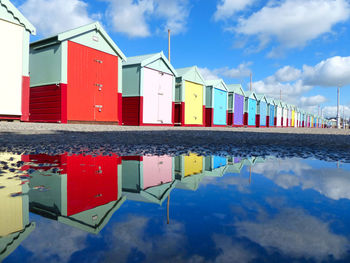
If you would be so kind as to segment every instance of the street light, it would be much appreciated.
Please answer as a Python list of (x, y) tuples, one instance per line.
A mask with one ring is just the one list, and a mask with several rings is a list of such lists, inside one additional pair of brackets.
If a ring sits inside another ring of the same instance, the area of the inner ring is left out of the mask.
[(340, 129), (340, 113), (339, 109), (340, 101), (340, 91), (341, 83), (338, 84), (337, 93), (337, 128)]

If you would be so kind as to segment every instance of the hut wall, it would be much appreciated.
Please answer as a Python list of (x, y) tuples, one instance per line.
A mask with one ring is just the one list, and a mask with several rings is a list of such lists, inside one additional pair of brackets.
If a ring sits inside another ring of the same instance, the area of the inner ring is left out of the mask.
[(203, 103), (203, 87), (202, 85), (187, 81), (185, 81), (185, 125), (203, 125), (203, 114), (204, 110)]
[(269, 126), (271, 127), (275, 126), (274, 122), (275, 118), (275, 106), (271, 104), (270, 103), (270, 107), (269, 122)]
[(257, 105), (257, 101), (253, 99), (249, 98), (248, 101), (248, 126), (250, 126), (255, 127), (256, 125), (255, 121), (256, 119)]
[(214, 111), (213, 124), (216, 125), (227, 125), (227, 92), (224, 91), (216, 88), (214, 88)]
[(233, 121), (233, 125), (236, 126), (243, 126), (243, 122), (244, 104), (244, 96), (238, 94), (234, 94), (234, 106)]

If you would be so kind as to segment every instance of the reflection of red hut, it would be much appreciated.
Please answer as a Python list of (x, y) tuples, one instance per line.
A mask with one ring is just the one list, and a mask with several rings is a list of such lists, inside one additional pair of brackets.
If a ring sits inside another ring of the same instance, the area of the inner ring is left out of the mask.
[[(93, 233), (99, 232), (104, 226), (112, 215), (120, 206), (124, 200), (121, 196), (121, 178), (118, 174), (118, 169), (121, 162), (119, 157), (115, 155), (111, 156), (94, 156), (75, 155), (69, 156), (66, 154), (58, 156), (38, 155), (24, 156), (24, 161), (29, 161), (34, 164), (29, 167), (37, 171), (35, 175), (30, 181), (30, 187), (33, 189), (41, 187), (49, 191), (39, 191), (31, 190), (29, 194), (30, 202), (30, 210), (35, 213), (51, 218)], [(59, 172), (53, 173), (51, 168), (60, 168)]]

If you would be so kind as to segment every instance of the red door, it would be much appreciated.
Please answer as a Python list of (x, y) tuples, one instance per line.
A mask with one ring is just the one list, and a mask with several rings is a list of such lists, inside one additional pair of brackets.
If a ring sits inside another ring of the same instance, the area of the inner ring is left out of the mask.
[(67, 99), (67, 113), (68, 121), (95, 121), (118, 122), (118, 57), (69, 41), (68, 44), (68, 76)]
[(67, 216), (68, 216), (94, 208), (119, 199), (118, 186), (118, 165), (120, 162), (119, 157), (115, 156), (100, 156), (96, 157), (79, 155), (75, 155), (71, 156), (67, 156)]
[(96, 62), (97, 77), (95, 93), (95, 120), (100, 121), (109, 122), (107, 121), (119, 122), (118, 115), (118, 58), (109, 54), (100, 52), (92, 54), (96, 57), (97, 63)]

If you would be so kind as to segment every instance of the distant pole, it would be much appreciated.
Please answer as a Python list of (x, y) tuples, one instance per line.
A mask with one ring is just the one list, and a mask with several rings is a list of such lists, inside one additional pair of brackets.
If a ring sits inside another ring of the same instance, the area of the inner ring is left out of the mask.
[(167, 202), (167, 224), (171, 223), (170, 222), (169, 208), (170, 206), (170, 194), (169, 194)]
[(282, 92), (280, 88), (280, 100), (282, 100)]
[(171, 44), (170, 40), (171, 42), (171, 32), (169, 28), (168, 31), (168, 59), (170, 63), (171, 59), (171, 53), (170, 52)]
[(250, 165), (249, 174), (249, 184), (251, 184), (251, 177), (252, 169)]
[(340, 97), (340, 86), (338, 86), (337, 91), (337, 128), (340, 129), (340, 113), (339, 109)]
[(346, 123), (345, 122), (345, 112), (344, 108), (345, 108), (343, 104), (343, 129), (345, 130)]
[(252, 91), (252, 73), (250, 73), (250, 91)]

